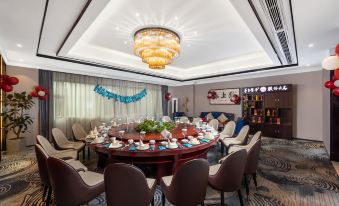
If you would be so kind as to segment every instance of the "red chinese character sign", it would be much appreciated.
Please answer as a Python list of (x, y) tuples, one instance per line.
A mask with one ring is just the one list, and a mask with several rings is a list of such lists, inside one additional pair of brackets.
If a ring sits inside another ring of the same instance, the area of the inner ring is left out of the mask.
[(241, 101), (240, 94), (240, 89), (238, 88), (233, 88), (231, 89), (220, 89), (210, 90), (207, 97), (209, 100), (211, 105), (212, 104), (220, 104), (231, 105), (240, 104), (240, 99)]
[(336, 55), (325, 58), (322, 63), (322, 67), (327, 70), (334, 70), (334, 74), (332, 80), (325, 82), (324, 86), (332, 91), (334, 95), (339, 96), (339, 44), (337, 44), (335, 49)]

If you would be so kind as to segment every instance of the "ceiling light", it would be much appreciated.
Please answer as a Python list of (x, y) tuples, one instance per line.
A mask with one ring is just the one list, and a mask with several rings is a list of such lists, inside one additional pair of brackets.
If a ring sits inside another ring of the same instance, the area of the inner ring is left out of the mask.
[(21, 44), (16, 44), (17, 47), (22, 48), (24, 46)]
[(124, 40), (124, 44), (127, 44), (129, 42), (125, 41)]
[(114, 28), (117, 30), (119, 30), (119, 27), (117, 26)]
[(314, 44), (312, 43), (310, 44), (308, 44), (309, 49), (310, 48), (314, 47)]
[(174, 18), (174, 20), (178, 20), (179, 19), (176, 15)]
[(166, 65), (172, 63), (173, 59), (179, 56), (180, 50), (180, 38), (178, 34), (168, 29), (157, 27), (159, 28), (144, 28), (139, 30), (135, 32), (134, 37), (134, 52), (137, 56), (141, 57), (143, 62), (149, 65), (149, 68), (154, 69), (164, 69)]
[(135, 16), (138, 17), (141, 15), (138, 13), (136, 13)]

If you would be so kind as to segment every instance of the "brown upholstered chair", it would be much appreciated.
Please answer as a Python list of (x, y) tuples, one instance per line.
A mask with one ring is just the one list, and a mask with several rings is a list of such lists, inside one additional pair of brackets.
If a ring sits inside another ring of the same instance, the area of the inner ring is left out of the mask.
[(181, 166), (177, 172), (172, 176), (168, 176), (162, 177), (160, 183), (162, 190), (163, 194), (162, 199), (162, 205), (165, 205), (165, 196), (169, 202), (177, 206), (195, 206), (199, 204), (204, 205), (204, 201), (206, 193), (208, 182), (208, 176), (209, 166), (208, 162), (204, 159), (196, 159), (187, 162)]
[(226, 155), (228, 154), (228, 150), (231, 146), (236, 145), (242, 145), (247, 144), (248, 137), (249, 131), (249, 127), (250, 126), (247, 125), (243, 126), (238, 134), (235, 138), (226, 138), (222, 139), (222, 145), (224, 145), (226, 149)]
[(43, 185), (43, 201), (44, 199), (48, 190), (47, 200), (46, 201), (46, 205), (49, 205), (51, 197), (52, 190), (49, 179), (48, 172), (47, 163), (48, 155), (46, 154), (41, 146), (41, 145), (36, 144), (35, 146), (35, 150), (37, 161), (40, 178)]
[(62, 159), (64, 158), (68, 158), (77, 159), (78, 155), (77, 156), (77, 151), (73, 149), (63, 150), (56, 150), (46, 138), (40, 135), (37, 135), (37, 143), (42, 146), (42, 147), (44, 150), (48, 155), (49, 156)]
[[(79, 141), (85, 143), (86, 145), (86, 140), (87, 134), (83, 127), (78, 123), (74, 123), (72, 126), (72, 130), (74, 139), (75, 141)], [(90, 157), (90, 147), (87, 146), (87, 150), (88, 160)]]
[(77, 142), (69, 141), (65, 135), (61, 130), (57, 128), (53, 128), (52, 131), (52, 135), (56, 148), (61, 150), (66, 149), (73, 149), (79, 152), (82, 151), (83, 151), (83, 160), (85, 157), (85, 143), (81, 142)]
[(152, 201), (152, 205), (154, 205), (154, 194), (156, 187), (156, 180), (154, 179), (146, 178), (142, 171), (138, 168), (132, 165), (120, 163), (115, 163), (117, 164), (112, 164), (106, 167), (104, 173), (105, 188), (106, 196), (106, 200), (107, 206), (148, 206)]
[(77, 206), (86, 203), (91, 200), (98, 196), (104, 192), (104, 182), (103, 175), (101, 174), (89, 171), (81, 171), (81, 169), (77, 170), (70, 165), (66, 162), (56, 158), (50, 157), (47, 161), (48, 171), (51, 185), (53, 189), (54, 194), (57, 205), (68, 206)]
[(228, 155), (221, 164), (210, 166), (209, 174), (209, 178), (208, 180), (209, 184), (212, 188), (221, 192), (221, 206), (224, 206), (224, 192), (230, 192), (237, 191), (239, 196), (240, 204), (243, 206), (243, 201), (241, 191), (241, 184), (243, 177), (246, 164), (247, 153), (245, 149), (240, 150)]

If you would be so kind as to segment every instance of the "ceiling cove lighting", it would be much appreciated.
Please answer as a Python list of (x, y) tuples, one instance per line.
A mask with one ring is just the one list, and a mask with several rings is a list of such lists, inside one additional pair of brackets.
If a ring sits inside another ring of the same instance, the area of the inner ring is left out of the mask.
[(180, 52), (180, 39), (179, 35), (175, 32), (165, 28), (157, 27), (145, 28), (139, 30), (135, 32), (134, 37), (134, 52), (137, 56), (141, 57), (143, 62), (149, 65), (149, 68), (154, 69), (164, 69), (166, 65), (172, 63), (173, 59), (179, 56)]

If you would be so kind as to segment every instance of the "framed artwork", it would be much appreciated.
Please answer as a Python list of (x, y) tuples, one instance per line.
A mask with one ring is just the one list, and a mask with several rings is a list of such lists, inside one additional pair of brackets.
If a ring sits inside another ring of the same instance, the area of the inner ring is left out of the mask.
[(232, 88), (228, 89), (215, 89), (211, 90), (216, 92), (216, 96), (213, 100), (213, 98), (209, 99), (210, 103), (210, 104), (223, 105), (239, 105), (240, 103), (240, 89), (238, 88)]

